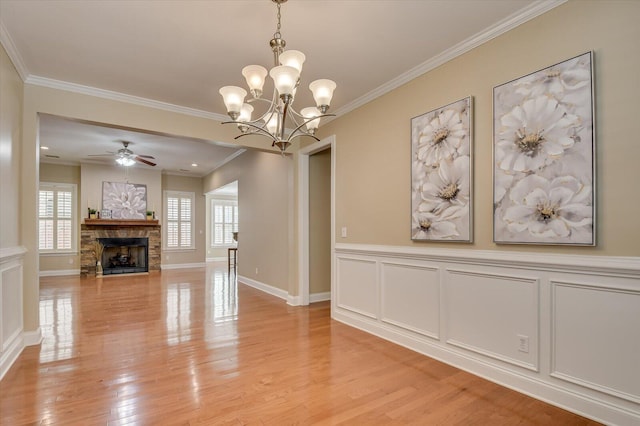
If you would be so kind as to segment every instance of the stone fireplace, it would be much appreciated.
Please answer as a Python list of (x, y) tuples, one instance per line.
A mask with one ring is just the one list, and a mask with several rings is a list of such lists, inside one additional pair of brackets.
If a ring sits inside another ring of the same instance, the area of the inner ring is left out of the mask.
[(96, 269), (95, 245), (96, 241), (101, 243), (104, 247), (101, 260), (104, 275), (136, 273), (141, 273), (160, 270), (161, 252), (161, 228), (157, 220), (126, 220), (104, 219), (85, 219), (85, 223), (81, 225), (81, 276), (95, 275)]

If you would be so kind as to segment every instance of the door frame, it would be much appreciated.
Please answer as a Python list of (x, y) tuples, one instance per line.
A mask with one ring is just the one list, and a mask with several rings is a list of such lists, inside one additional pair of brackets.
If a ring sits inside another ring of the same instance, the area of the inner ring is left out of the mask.
[(329, 148), (331, 149), (331, 223), (330, 227), (331, 231), (331, 286), (332, 292), (334, 287), (334, 269), (335, 231), (335, 183), (336, 143), (335, 134), (301, 149), (298, 153), (298, 246), (298, 299), (301, 305), (308, 305), (310, 300), (309, 289), (309, 157), (314, 154)]

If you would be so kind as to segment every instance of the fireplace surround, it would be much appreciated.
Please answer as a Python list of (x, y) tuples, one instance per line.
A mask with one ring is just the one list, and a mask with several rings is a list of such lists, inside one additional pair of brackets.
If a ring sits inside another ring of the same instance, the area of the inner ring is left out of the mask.
[(107, 275), (111, 274), (142, 273), (160, 270), (161, 252), (161, 228), (157, 220), (147, 220), (85, 219), (85, 223), (81, 225), (81, 276), (88, 276), (95, 275), (96, 271), (95, 242), (103, 243), (104, 249), (101, 261), (103, 268), (103, 274)]

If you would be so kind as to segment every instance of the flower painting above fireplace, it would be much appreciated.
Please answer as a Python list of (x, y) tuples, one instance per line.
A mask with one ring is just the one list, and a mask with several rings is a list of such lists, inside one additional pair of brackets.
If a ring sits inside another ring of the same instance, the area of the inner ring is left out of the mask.
[(146, 185), (114, 182), (103, 182), (102, 195), (102, 205), (103, 209), (111, 210), (111, 215), (113, 219), (146, 219), (147, 197)]

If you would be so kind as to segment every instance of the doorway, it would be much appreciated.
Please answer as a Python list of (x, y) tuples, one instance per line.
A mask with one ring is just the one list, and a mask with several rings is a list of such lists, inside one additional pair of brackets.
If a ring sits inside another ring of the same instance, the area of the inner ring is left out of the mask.
[[(330, 300), (333, 286), (333, 274), (334, 268), (333, 251), (335, 244), (335, 161), (336, 155), (335, 136), (331, 136), (300, 150), (299, 155), (299, 233), (299, 275), (298, 304), (305, 305), (324, 300)], [(320, 219), (327, 211), (329, 215), (328, 226), (324, 225), (319, 226), (311, 220), (318, 221), (316, 213), (320, 213)], [(329, 187), (322, 189), (323, 183), (310, 181), (328, 174)], [(310, 196), (315, 188), (320, 188), (319, 192), (324, 194), (312, 200)], [(316, 210), (319, 204), (326, 203), (328, 198), (329, 204), (326, 208), (321, 207), (319, 212), (310, 213), (312, 208)], [(323, 240), (322, 233), (329, 235), (328, 240)], [(321, 170), (328, 164), (329, 171)], [(314, 277), (310, 278), (312, 270)], [(315, 170), (318, 165), (320, 170)], [(329, 285), (325, 285), (328, 279)], [(319, 155), (312, 159), (315, 154)]]

